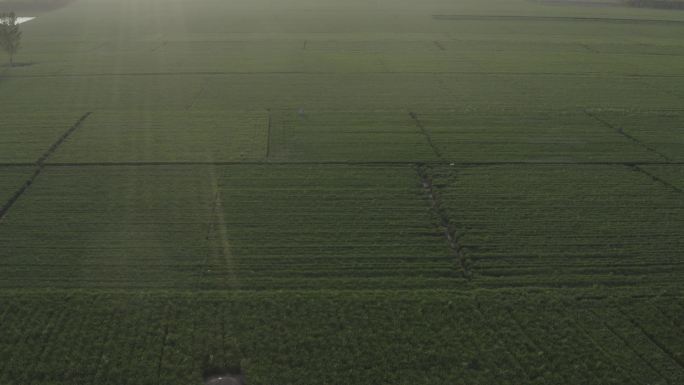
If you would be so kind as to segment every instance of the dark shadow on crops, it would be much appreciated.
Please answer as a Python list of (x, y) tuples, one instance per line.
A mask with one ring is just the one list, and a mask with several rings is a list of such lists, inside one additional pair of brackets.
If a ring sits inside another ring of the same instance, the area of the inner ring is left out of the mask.
[(66, 6), (75, 1), (76, 0), (9, 0), (5, 1), (0, 1), (0, 12), (15, 12), (19, 14), (29, 14), (33, 15), (39, 13), (52, 11)]
[(204, 384), (209, 385), (246, 385), (245, 377), (240, 369), (229, 369), (213, 367), (205, 370), (203, 374), (203, 380)]

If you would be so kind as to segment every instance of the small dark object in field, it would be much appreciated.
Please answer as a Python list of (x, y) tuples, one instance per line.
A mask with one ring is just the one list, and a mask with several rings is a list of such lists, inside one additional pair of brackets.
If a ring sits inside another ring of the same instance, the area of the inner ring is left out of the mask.
[(211, 368), (213, 369), (204, 370), (203, 379), (204, 384), (209, 385), (246, 385), (245, 377), (242, 373), (224, 369)]

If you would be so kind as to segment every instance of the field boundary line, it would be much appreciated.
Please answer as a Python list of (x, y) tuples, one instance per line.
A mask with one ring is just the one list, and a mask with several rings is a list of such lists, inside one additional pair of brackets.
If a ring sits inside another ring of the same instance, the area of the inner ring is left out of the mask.
[(2, 222), (9, 211), (20, 198), (29, 188), (35, 181), (44, 169), (46, 161), (72, 133), (76, 131), (80, 126), (93, 112), (88, 112), (82, 116), (48, 148), (32, 166), (35, 167), (33, 172), (29, 177), (10, 198), (7, 202), (0, 206), (0, 222)]
[(197, 102), (204, 93), (207, 85), (206, 83), (207, 83), (206, 79), (203, 79), (202, 84), (198, 92), (193, 95), (191, 100), (189, 104), (187, 104), (185, 110), (187, 111), (191, 110), (195, 106)]
[(32, 174), (19, 188), (10, 198), (0, 209), (0, 222), (2, 222), (11, 208), (28, 189), (34, 182), (43, 169), (37, 168)]
[(670, 158), (653, 147), (646, 144), (640, 140), (626, 132), (625, 132), (623, 128), (615, 125), (593, 113), (585, 109), (584, 113), (591, 118), (600, 123), (604, 126), (611, 129), (615, 131), (619, 134), (645, 149), (657, 155), (665, 160), (665, 161), (670, 162), (671, 160)]
[(683, 323), (679, 321), (675, 318), (673, 318), (662, 310), (662, 306), (652, 304), (651, 307), (661, 314), (662, 318), (664, 318), (675, 327), (682, 329), (683, 329), (682, 324)]
[(623, 366), (611, 355), (608, 352), (589, 332), (585, 326), (583, 325), (581, 321), (577, 319), (578, 316), (576, 312), (574, 316), (569, 318), (570, 322), (574, 325), (576, 329), (580, 331), (588, 339), (589, 343), (595, 347), (599, 351), (600, 351), (604, 358), (608, 360), (613, 366), (619, 370), (633, 381), (633, 383), (638, 384), (637, 379)]
[(643, 326), (632, 317), (627, 314), (622, 308), (618, 308), (618, 312), (622, 314), (628, 321), (644, 335), (648, 338), (649, 341), (653, 344), (666, 355), (676, 364), (682, 369), (684, 369), (684, 362), (680, 359), (666, 346), (659, 341), (658, 341), (656, 337), (646, 330), (645, 330)]
[(440, 226), (452, 252), (456, 258), (464, 278), (470, 280), (472, 276), (466, 256), (460, 244), (456, 235), (456, 231), (451, 224), (448, 214), (442, 206), (441, 201), (434, 188), (432, 179), (425, 164), (421, 164), (417, 166), (417, 173), (420, 179), (423, 190), (429, 199), (431, 208), (440, 220)]
[(431, 137), (431, 136), (418, 117), (416, 113), (409, 111), (409, 115), (414, 122), (416, 126), (424, 136), (428, 144), (431, 148), (438, 159), (443, 159), (441, 153), (435, 145)]
[(642, 353), (638, 352), (629, 342), (624, 336), (619, 333), (603, 318), (592, 309), (587, 310), (595, 316), (603, 325), (613, 335), (619, 340), (642, 362), (647, 366), (656, 374), (667, 383), (670, 384), (670, 381), (648, 360), (644, 357)]
[(635, 171), (643, 174), (649, 177), (653, 180), (671, 189), (680, 194), (684, 194), (684, 190), (678, 187), (664, 179), (656, 175), (649, 172), (641, 167), (637, 165), (632, 165), (631, 168)]
[(83, 115), (64, 133), (60, 136), (56, 142), (51, 145), (45, 153), (43, 153), (36, 163), (40, 167), (44, 166), (45, 161), (51, 157), (54, 152), (58, 149), (60, 145), (70, 137), (82, 124), (93, 112), (88, 112)]

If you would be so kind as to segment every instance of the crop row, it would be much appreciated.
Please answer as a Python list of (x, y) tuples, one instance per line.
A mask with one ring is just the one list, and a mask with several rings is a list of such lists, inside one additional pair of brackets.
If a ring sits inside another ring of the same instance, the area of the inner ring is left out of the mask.
[(459, 281), (456, 263), (413, 167), (283, 166), (176, 167), (48, 167), (9, 213), (0, 227), (2, 283), (5, 287), (88, 287), (276, 288), (445, 287)]
[(451, 74), (414, 73), (362, 74), (280, 74), (237, 74), (231, 73), (207, 75), (189, 73), (182, 76), (171, 74), (155, 74), (131, 76), (94, 75), (90, 76), (10, 77), (3, 79), (0, 101), (4, 111), (26, 114), (27, 119), (37, 106), (45, 106), (41, 111), (75, 111), (81, 114), (85, 111), (109, 110), (182, 111), (189, 108), (199, 111), (218, 111), (233, 110), (256, 111), (267, 109), (296, 111), (300, 108), (310, 111), (366, 111), (381, 110), (428, 111), (458, 109), (487, 109), (519, 112), (556, 111), (574, 111), (578, 108), (606, 108), (637, 110), (668, 110), (681, 109), (681, 92), (683, 78), (632, 78), (546, 74), (536, 76), (505, 74)]
[(235, 111), (202, 113), (192, 112), (129, 111), (124, 113), (120, 111), (110, 111), (94, 113), (65, 144), (51, 161), (71, 163), (130, 162), (211, 162), (253, 160), (259, 160), (265, 158), (268, 130), (266, 111), (254, 112)]
[(3, 113), (3, 118), (0, 122), (0, 163), (31, 163), (37, 161), (50, 146), (58, 140), (60, 136), (74, 124), (82, 114), (66, 112), (31, 112), (28, 116), (24, 113)]
[(0, 167), (0, 208), (2, 208), (12, 197), (31, 175), (34, 170), (30, 167)]
[(658, 179), (662, 183), (677, 191), (684, 191), (684, 167), (672, 165), (661, 165), (659, 166), (640, 166), (641, 169)]
[[(665, 181), (679, 166), (661, 166), (642, 169), (623, 166), (433, 166), (427, 169), (440, 211), (422, 185), (414, 166), (280, 165), (237, 166), (145, 166), (47, 167), (7, 214), (0, 228), (2, 283), (5, 287), (54, 287), (273, 288), (368, 288), (451, 287), (462, 282), (463, 266), (477, 276), (472, 284), (490, 286), (565, 286), (620, 285), (669, 286), (678, 284), (684, 267), (680, 260), (684, 225), (684, 206), (679, 189)], [(453, 247), (444, 232), (445, 219), (457, 245)]]
[(344, 381), (362, 384), (384, 383), (477, 384), (655, 384), (680, 383), (684, 377), (684, 371), (678, 363), (682, 353), (682, 333), (670, 325), (684, 315), (681, 299), (582, 302), (560, 297), (507, 294), (467, 296), (450, 293), (364, 293), (350, 294), (312, 293), (267, 293), (156, 295), (134, 294), (4, 293), (0, 299), (0, 381), (4, 384), (62, 384), (85, 383), (112, 384), (199, 384), (203, 370), (214, 368), (241, 368), (253, 384), (324, 384)]
[(620, 111), (605, 111), (597, 114), (602, 118), (623, 131), (626, 135), (630, 135), (643, 144), (660, 152), (666, 157), (675, 161), (684, 161), (684, 135), (681, 134), (684, 129), (684, 114), (671, 112), (667, 113), (657, 113), (653, 112), (647, 113), (639, 113)]
[(564, 41), (559, 39), (552, 42), (536, 40), (497, 41), (450, 39), (435, 34), (436, 41), (427, 36), (420, 40), (361, 41), (345, 40), (339, 35), (326, 35), (328, 39), (340, 38), (337, 40), (322, 40), (318, 37), (293, 35), (289, 39), (275, 40), (263, 39), (248, 41), (127, 41), (115, 51), (103, 44), (78, 42), (53, 44), (51, 53), (43, 42), (38, 42), (21, 53), (26, 60), (40, 60), (42, 65), (26, 69), (24, 73), (50, 75), (60, 73), (86, 75), (109, 73), (173, 73), (181, 69), (186, 72), (274, 73), (279, 72), (338, 73), (467, 72), (498, 72), (517, 73), (544, 72), (619, 75), (647, 72), (651, 74), (666, 75), (681, 74), (677, 61), (684, 49), (681, 45), (636, 44), (612, 41), (608, 43), (581, 37)]
[(680, 281), (684, 266), (680, 260), (684, 237), (684, 204), (679, 193), (638, 170), (623, 166), (538, 166), (435, 167), (432, 172), (439, 196), (457, 233), (458, 241), (481, 284), (506, 285), (547, 285), (570, 286), (600, 284), (673, 284)]
[[(418, 118), (444, 160), (468, 162), (507, 161), (557, 162), (646, 161), (663, 161), (663, 159), (620, 135), (617, 130), (604, 125), (582, 112), (489, 113), (435, 112), (417, 113)], [(657, 136), (660, 129), (656, 124), (652, 129), (652, 135)], [(640, 138), (640, 132), (635, 132), (635, 136)]]
[[(637, 113), (628, 123), (610, 113), (592, 113), (592, 117), (582, 112), (511, 112), (487, 110), (450, 112), (445, 110), (325, 111), (309, 110), (301, 106), (299, 110), (245, 111), (193, 111), (179, 112), (157, 111), (96, 111), (65, 141), (50, 159), (48, 163), (167, 162), (248, 162), (272, 160), (276, 161), (311, 162), (331, 161), (417, 162), (433, 161), (482, 162), (653, 162), (677, 161), (684, 144), (677, 133), (682, 123), (680, 114)], [(0, 139), (0, 162), (15, 163), (35, 162), (76, 119), (73, 114), (45, 113), (29, 120), (19, 114), (10, 114), (4, 141)]]

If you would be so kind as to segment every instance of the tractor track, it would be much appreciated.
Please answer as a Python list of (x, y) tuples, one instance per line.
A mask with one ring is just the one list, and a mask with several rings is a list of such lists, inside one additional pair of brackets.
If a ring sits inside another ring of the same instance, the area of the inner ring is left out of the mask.
[(665, 160), (666, 162), (670, 162), (673, 160), (667, 156), (656, 149), (643, 142), (637, 138), (626, 132), (621, 127), (617, 126), (593, 113), (585, 110), (585, 114), (589, 117), (593, 119), (601, 124), (605, 127), (613, 130), (625, 138), (629, 140), (635, 144)]
[(432, 179), (429, 174), (427, 165), (422, 164), (417, 166), (417, 172), (421, 182), (424, 191), (430, 202), (431, 208), (440, 220), (440, 226), (452, 252), (456, 259), (464, 278), (469, 280), (473, 277), (469, 267), (469, 263), (456, 234), (457, 232), (452, 225), (446, 210), (442, 205), (440, 198), (434, 188)]
[(653, 180), (671, 189), (680, 194), (684, 194), (684, 190), (678, 187), (664, 179), (642, 168), (637, 165), (631, 165), (631, 169), (635, 171), (643, 174), (649, 177)]
[(433, 151), (435, 155), (438, 159), (442, 159), (442, 154), (436, 146), (433, 141), (430, 134), (419, 119), (417, 114), (413, 112), (409, 112), (409, 115), (414, 122), (416, 126), (420, 131), (425, 138), (429, 146)]
[(91, 114), (91, 112), (87, 112), (82, 116), (53, 143), (40, 157), (36, 162), (28, 165), (35, 167), (34, 171), (31, 175), (10, 198), (9, 200), (0, 207), (0, 223), (4, 219), (13, 206), (30, 187), (42, 172), (45, 167), (47, 161), (61, 145), (65, 141), (74, 133)]

